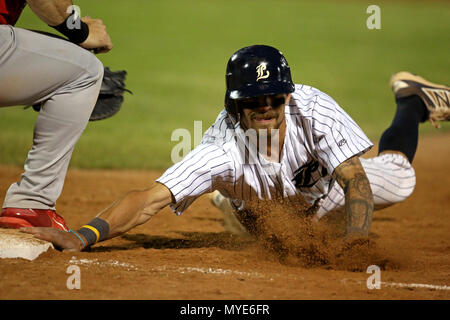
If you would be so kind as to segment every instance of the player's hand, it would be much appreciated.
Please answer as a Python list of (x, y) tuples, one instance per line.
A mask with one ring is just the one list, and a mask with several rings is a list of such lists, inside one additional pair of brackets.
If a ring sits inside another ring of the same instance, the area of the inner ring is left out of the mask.
[(32, 227), (28, 228), (22, 228), (20, 229), (22, 232), (31, 234), (35, 237), (39, 239), (51, 242), (54, 246), (63, 251), (81, 251), (83, 248), (81, 241), (72, 233), (53, 228), (39, 227)]
[(93, 50), (94, 53), (105, 53), (111, 50), (113, 46), (111, 39), (106, 30), (106, 26), (104, 25), (102, 20), (98, 19), (93, 19), (89, 17), (83, 17), (81, 20), (88, 25), (89, 29), (89, 34), (87, 39), (79, 45), (82, 47), (89, 50)]
[(357, 250), (363, 248), (367, 248), (373, 245), (375, 243), (368, 236), (361, 234), (356, 233), (352, 233), (350, 234), (346, 234), (344, 239), (343, 246), (343, 252)]

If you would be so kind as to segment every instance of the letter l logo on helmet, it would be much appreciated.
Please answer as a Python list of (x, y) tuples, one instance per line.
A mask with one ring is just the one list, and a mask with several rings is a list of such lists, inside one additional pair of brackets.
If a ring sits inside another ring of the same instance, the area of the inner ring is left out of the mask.
[[(264, 79), (269, 77), (270, 73), (267, 69), (266, 64), (267, 63), (261, 63), (256, 67), (257, 77), (256, 81), (259, 81), (260, 79)], [(265, 75), (264, 72), (264, 71), (266, 71)]]

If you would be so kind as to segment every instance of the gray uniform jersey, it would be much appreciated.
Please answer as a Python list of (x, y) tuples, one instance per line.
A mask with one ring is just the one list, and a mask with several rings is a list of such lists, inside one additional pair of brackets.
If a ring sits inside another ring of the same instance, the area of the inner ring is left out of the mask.
[(243, 150), (238, 141), (246, 141), (239, 122), (234, 125), (225, 111), (221, 112), (214, 123), (206, 132), (201, 143), (181, 161), (170, 168), (157, 180), (170, 189), (177, 202), (170, 207), (180, 215), (196, 198), (205, 193), (217, 190), (230, 199), (237, 209), (244, 209), (246, 201), (251, 201), (255, 199), (266, 200), (278, 197), (301, 197), (311, 205), (327, 196), (335, 181), (332, 177), (333, 170), (343, 162), (353, 156), (362, 154), (371, 148), (372, 144), (360, 128), (332, 98), (315, 88), (304, 85), (296, 85), (289, 104), (285, 106), (286, 131), (280, 162), (271, 162), (259, 154), (252, 158), (253, 161), (244, 161)]

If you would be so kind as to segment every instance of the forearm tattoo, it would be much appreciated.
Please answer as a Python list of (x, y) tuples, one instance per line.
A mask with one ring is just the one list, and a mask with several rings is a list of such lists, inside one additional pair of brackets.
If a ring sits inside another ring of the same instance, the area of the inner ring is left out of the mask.
[(335, 172), (335, 176), (338, 182), (344, 190), (345, 196), (345, 207), (347, 219), (347, 232), (349, 233), (356, 232), (364, 235), (368, 235), (372, 219), (374, 206), (373, 201), (373, 197), (370, 184), (359, 160), (356, 156), (346, 161), (336, 168)]

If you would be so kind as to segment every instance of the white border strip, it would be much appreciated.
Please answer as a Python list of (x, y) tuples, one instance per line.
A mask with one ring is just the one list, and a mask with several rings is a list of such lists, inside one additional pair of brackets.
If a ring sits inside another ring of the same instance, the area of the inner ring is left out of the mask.
[(391, 282), (393, 283), (387, 282), (380, 282), (380, 284), (386, 286), (391, 287), (410, 288), (422, 288), (434, 290), (450, 290), (450, 286), (442, 285), (421, 284), (411, 283), (412, 284), (402, 283), (397, 283)]
[[(450, 286), (446, 285), (440, 285), (424, 284), (410, 283), (406, 283), (386, 282), (381, 281), (379, 282), (380, 286), (398, 288), (417, 288), (421, 289), (438, 290), (450, 291)], [(363, 284), (367, 287), (367, 282), (365, 281), (353, 279), (345, 278), (341, 280), (341, 283), (346, 284), (349, 282)]]
[(264, 278), (263, 274), (256, 272), (246, 272), (227, 269), (214, 268), (208, 267), (209, 268), (189, 267), (179, 267), (177, 268), (164, 265), (162, 266), (155, 267), (150, 270), (160, 272), (162, 271), (177, 272), (182, 274), (187, 273), (196, 272), (206, 274), (229, 275), (231, 274), (240, 276), (258, 278)]
[(77, 259), (74, 255), (69, 261), (68, 263), (74, 265), (94, 265), (99, 266), (118, 267), (125, 268), (129, 271), (130, 270), (137, 270), (139, 269), (135, 266), (131, 264), (126, 263), (117, 261), (118, 260), (112, 260), (104, 261), (102, 262), (97, 259)]

